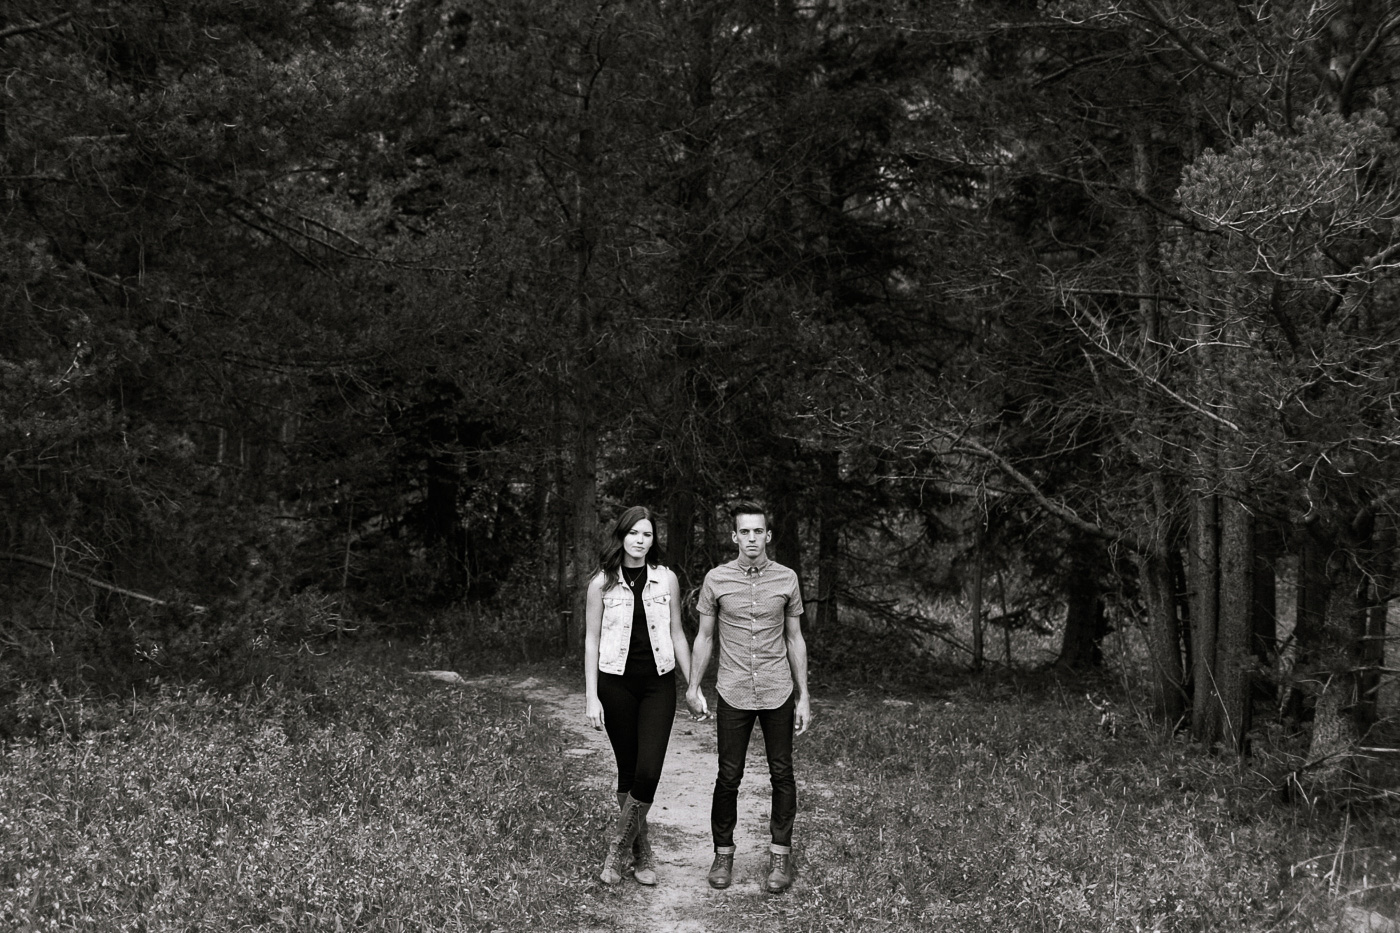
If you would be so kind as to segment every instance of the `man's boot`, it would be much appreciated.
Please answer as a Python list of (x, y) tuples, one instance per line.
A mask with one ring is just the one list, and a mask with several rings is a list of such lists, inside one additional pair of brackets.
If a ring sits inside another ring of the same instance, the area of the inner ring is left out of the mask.
[(707, 881), (712, 888), (721, 889), (729, 887), (732, 882), (734, 854), (736, 849), (732, 846), (720, 848), (716, 847), (714, 860), (707, 876)]
[(779, 847), (773, 846), (770, 852), (770, 868), (766, 883), (766, 890), (770, 893), (781, 893), (788, 889), (794, 880), (791, 851), (790, 847)]
[(603, 869), (599, 879), (605, 884), (615, 884), (621, 881), (634, 842), (651, 804), (639, 802), (628, 794), (625, 799), (619, 815), (616, 830), (610, 841)]

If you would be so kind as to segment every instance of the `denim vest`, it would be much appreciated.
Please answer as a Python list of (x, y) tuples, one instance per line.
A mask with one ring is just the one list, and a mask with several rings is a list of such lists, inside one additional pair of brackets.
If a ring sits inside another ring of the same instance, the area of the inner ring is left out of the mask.
[[(602, 614), (598, 666), (601, 672), (620, 675), (624, 673), (629, 649), (634, 613), (633, 591), (622, 581), (602, 593)], [(671, 615), (671, 594), (662, 569), (647, 564), (647, 580), (641, 594), (658, 675), (666, 673), (675, 667), (674, 648), (670, 633)]]

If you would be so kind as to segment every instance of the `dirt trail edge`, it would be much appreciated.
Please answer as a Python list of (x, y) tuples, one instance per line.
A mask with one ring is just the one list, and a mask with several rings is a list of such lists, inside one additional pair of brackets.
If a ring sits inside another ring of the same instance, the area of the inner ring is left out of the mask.
[[(755, 728), (740, 792), (734, 884), (725, 891), (712, 890), (705, 880), (713, 855), (709, 826), (710, 804), (716, 769), (715, 720), (695, 721), (679, 701), (663, 773), (649, 820), (658, 866), (658, 884), (651, 888), (639, 885), (629, 876), (615, 888), (600, 888), (596, 905), (601, 916), (581, 920), (580, 931), (603, 930), (632, 933), (741, 933), (759, 917), (739, 903), (761, 895), (768, 865), (768, 821), (770, 788), (760, 729)], [(580, 760), (579, 775), (582, 788), (597, 796), (600, 807), (615, 803), (616, 768), (606, 735), (587, 724), (583, 691), (535, 677), (513, 678), (498, 676), (455, 681), (461, 685), (519, 691), (534, 708), (557, 722), (573, 743), (564, 753)], [(606, 843), (600, 838), (596, 850), (586, 856), (600, 871)], [(443, 672), (424, 672), (430, 677)]]

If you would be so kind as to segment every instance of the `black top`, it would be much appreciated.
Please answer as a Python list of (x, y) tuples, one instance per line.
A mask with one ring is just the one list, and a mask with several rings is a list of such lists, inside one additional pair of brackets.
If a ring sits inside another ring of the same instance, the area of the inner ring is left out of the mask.
[(642, 596), (647, 580), (647, 566), (643, 566), (635, 568), (623, 566), (619, 568), (623, 581), (632, 591), (634, 604), (632, 625), (627, 659), (624, 671), (626, 675), (656, 675), (656, 669)]

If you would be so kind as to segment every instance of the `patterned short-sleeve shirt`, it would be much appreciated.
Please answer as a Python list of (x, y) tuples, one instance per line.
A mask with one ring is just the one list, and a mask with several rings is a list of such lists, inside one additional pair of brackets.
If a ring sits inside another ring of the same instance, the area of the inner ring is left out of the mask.
[(795, 571), (772, 560), (747, 568), (737, 560), (713, 568), (706, 577), (697, 602), (698, 614), (716, 616), (716, 638), (718, 645), (717, 691), (729, 705), (741, 709), (774, 709), (784, 704), (794, 688), (788, 660), (785, 632), (785, 618), (802, 616), (803, 606), (799, 582)]

